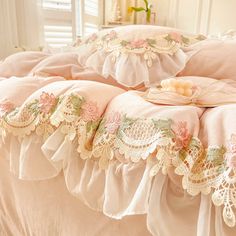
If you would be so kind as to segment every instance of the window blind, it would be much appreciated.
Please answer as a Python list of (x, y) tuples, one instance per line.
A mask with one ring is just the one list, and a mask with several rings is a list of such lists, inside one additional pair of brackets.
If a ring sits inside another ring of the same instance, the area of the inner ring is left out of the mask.
[(61, 47), (69, 45), (71, 45), (74, 39), (76, 34), (75, 19), (75, 8), (74, 6), (75, 0), (43, 0), (44, 22), (44, 36), (46, 44), (52, 47)]
[(83, 35), (87, 35), (92, 33), (98, 31), (101, 18), (101, 15), (103, 7), (103, 1), (101, 0), (82, 0), (81, 3), (81, 12), (83, 16), (82, 19), (82, 33)]
[(69, 45), (75, 40), (76, 36), (82, 36), (90, 34), (98, 31), (103, 7), (103, 0), (43, 0), (44, 24), (44, 35), (45, 41), (49, 46), (54, 47), (61, 47)]
[(72, 7), (71, 0), (43, 0), (43, 8), (45, 9), (62, 10), (66, 11), (70, 11)]

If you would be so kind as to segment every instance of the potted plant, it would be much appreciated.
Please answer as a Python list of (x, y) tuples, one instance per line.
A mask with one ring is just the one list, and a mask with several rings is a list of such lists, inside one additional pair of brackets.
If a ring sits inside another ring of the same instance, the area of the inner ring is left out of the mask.
[(128, 12), (130, 13), (135, 12), (145, 12), (146, 14), (146, 22), (149, 23), (150, 23), (151, 17), (151, 15), (152, 11), (151, 13), (152, 4), (149, 3), (148, 0), (143, 0), (143, 1), (145, 5), (145, 7), (140, 7), (132, 6), (128, 8)]

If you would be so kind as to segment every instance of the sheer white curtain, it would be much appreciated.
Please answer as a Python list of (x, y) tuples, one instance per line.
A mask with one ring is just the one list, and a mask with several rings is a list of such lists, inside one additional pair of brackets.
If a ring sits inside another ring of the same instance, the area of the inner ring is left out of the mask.
[(14, 47), (19, 44), (18, 43), (17, 20), (16, 17), (16, 9), (15, 0), (0, 0), (0, 59), (1, 59), (14, 51)]
[(19, 46), (31, 49), (36, 49), (43, 44), (43, 25), (42, 20), (43, 22), (42, 11), (42, 0), (15, 0), (16, 4), (17, 27), (18, 31), (18, 36)]
[(42, 23), (43, 17), (41, 17), (42, 11), (42, 7), (41, 0), (0, 0), (0, 59), (1, 59), (14, 52), (20, 50), (15, 47), (27, 49), (37, 49), (43, 45), (43, 36)]

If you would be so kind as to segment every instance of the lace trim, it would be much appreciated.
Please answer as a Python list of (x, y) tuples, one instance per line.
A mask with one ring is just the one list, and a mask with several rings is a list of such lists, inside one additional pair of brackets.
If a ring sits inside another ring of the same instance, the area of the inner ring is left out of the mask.
[(236, 135), (232, 134), (226, 147), (211, 146), (205, 149), (199, 139), (190, 135), (186, 121), (175, 123), (172, 120), (131, 118), (114, 111), (103, 118), (99, 117), (99, 111), (95, 102), (87, 101), (78, 94), (68, 94), (56, 98), (53, 94), (43, 93), (38, 100), (36, 99), (19, 108), (15, 108), (9, 103), (0, 105), (1, 109), (0, 130), (3, 138), (9, 133), (22, 138), (34, 131), (45, 139), (58, 128), (70, 141), (77, 140), (78, 144), (78, 151), (82, 159), (86, 159), (93, 158), (97, 160), (101, 169), (106, 169), (110, 162), (114, 160), (118, 160), (123, 163), (132, 162), (137, 162), (143, 160), (150, 161), (154, 164), (150, 171), (150, 176), (153, 177), (161, 170), (163, 174), (167, 174), (169, 168), (174, 166), (176, 174), (183, 176), (183, 187), (190, 195), (196, 195), (200, 193), (209, 194), (213, 188), (212, 200), (216, 206), (223, 205), (223, 217), (226, 224), (232, 228), (235, 224), (235, 218), (234, 209), (236, 205)]
[(180, 33), (172, 32), (173, 33), (159, 35), (154, 38), (141, 39), (133, 40), (124, 40), (119, 38), (116, 31), (113, 30), (108, 33), (102, 36), (98, 34), (93, 34), (84, 40), (79, 42), (77, 46), (79, 47), (82, 45), (91, 45), (94, 47), (94, 51), (99, 50), (104, 50), (108, 52), (112, 53), (112, 59), (114, 63), (121, 54), (134, 53), (134, 54), (143, 55), (144, 60), (146, 61), (148, 66), (151, 67), (153, 60), (157, 58), (157, 54), (165, 54), (174, 55), (180, 48), (189, 46), (206, 39), (203, 35), (192, 36), (179, 34)]

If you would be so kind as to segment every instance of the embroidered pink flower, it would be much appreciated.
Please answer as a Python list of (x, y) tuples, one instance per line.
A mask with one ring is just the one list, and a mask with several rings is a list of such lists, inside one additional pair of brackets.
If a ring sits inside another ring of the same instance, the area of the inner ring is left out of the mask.
[(188, 146), (190, 138), (190, 136), (187, 126), (187, 122), (178, 122), (177, 126), (177, 130), (175, 131), (176, 137), (176, 145), (177, 149), (187, 148), (186, 147)]
[(227, 160), (227, 164), (229, 167), (236, 168), (236, 134), (232, 134), (227, 146), (228, 148)]
[(169, 34), (172, 40), (178, 43), (182, 43), (183, 42), (181, 34), (174, 32), (172, 32)]
[(129, 46), (133, 49), (148, 47), (148, 44), (146, 40), (140, 39), (141, 40), (137, 40), (131, 41)]
[(96, 103), (91, 101), (89, 101), (82, 105), (82, 111), (81, 116), (82, 118), (85, 122), (94, 121), (98, 120), (99, 116), (99, 111)]
[(94, 33), (90, 36), (89, 37), (86, 41), (86, 43), (92, 42), (96, 40), (98, 37), (96, 33)]
[(111, 31), (110, 32), (108, 35), (107, 39), (109, 40), (113, 40), (113, 39), (117, 38), (117, 34), (116, 31), (113, 30)]
[(236, 168), (236, 155), (230, 155), (229, 157), (228, 155), (227, 162), (227, 166), (232, 168)]
[(228, 143), (228, 147), (230, 152), (234, 154), (236, 154), (236, 134), (232, 134), (230, 139)]
[(107, 118), (105, 123), (105, 127), (108, 133), (113, 134), (116, 132), (119, 127), (121, 123), (121, 116), (119, 112), (114, 112), (110, 114)]
[(4, 116), (6, 114), (10, 112), (15, 108), (14, 104), (9, 101), (5, 101), (5, 102), (0, 103), (0, 118)]
[(51, 110), (56, 104), (56, 98), (51, 92), (51, 94), (44, 92), (43, 92), (40, 97), (39, 102), (40, 111), (45, 114), (48, 114)]

